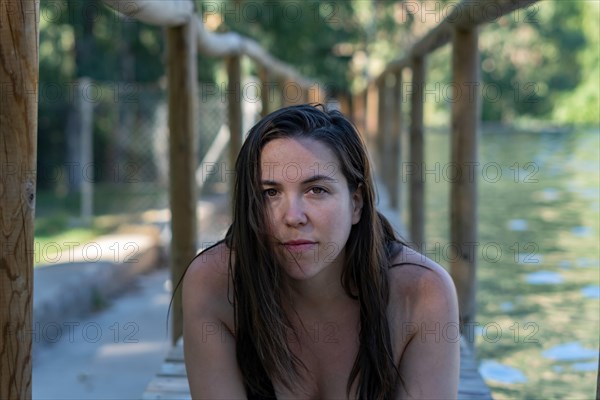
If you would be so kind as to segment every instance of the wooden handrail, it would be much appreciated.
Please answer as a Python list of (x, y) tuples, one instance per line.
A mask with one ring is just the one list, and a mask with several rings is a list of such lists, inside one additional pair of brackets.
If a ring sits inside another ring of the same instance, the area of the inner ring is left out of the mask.
[(389, 62), (384, 70), (376, 79), (378, 83), (383, 77), (389, 73), (393, 73), (410, 66), (413, 58), (424, 56), (450, 42), (454, 29), (469, 29), (481, 24), (492, 22), (496, 19), (517, 9), (526, 7), (540, 0), (491, 0), (483, 1), (463, 0), (448, 14), (444, 20), (419, 40), (414, 43), (407, 56)]
[(116, 11), (135, 19), (153, 25), (170, 27), (182, 25), (191, 20), (196, 26), (198, 51), (202, 54), (215, 57), (225, 57), (246, 55), (257, 64), (268, 70), (270, 77), (277, 80), (292, 81), (304, 88), (309, 88), (319, 85), (317, 81), (303, 76), (292, 66), (279, 60), (273, 56), (256, 41), (234, 32), (220, 33), (215, 33), (206, 29), (202, 20), (194, 11), (194, 3), (190, 0), (103, 0), (107, 5)]

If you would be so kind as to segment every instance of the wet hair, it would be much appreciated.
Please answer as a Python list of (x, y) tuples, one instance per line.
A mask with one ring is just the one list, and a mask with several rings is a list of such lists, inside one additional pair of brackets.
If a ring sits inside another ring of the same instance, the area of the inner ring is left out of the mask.
[(358, 300), (360, 308), (359, 348), (347, 385), (347, 395), (350, 396), (352, 386), (356, 380), (358, 397), (362, 399), (389, 399), (395, 396), (400, 378), (393, 356), (389, 325), (386, 312), (389, 298), (388, 270), (391, 261), (398, 249), (399, 240), (388, 221), (376, 209), (376, 197), (371, 168), (365, 144), (355, 127), (343, 114), (320, 105), (298, 105), (280, 109), (266, 116), (250, 129), (236, 162), (236, 178), (233, 199), (233, 222), (226, 236), (226, 244), (233, 250), (230, 254), (229, 267), (233, 277), (233, 300), (235, 324), (236, 356), (247, 391), (267, 396), (272, 390), (268, 376), (292, 390), (304, 365), (293, 353), (288, 344), (289, 335), (295, 332), (283, 308), (288, 295), (282, 282), (283, 272), (271, 246), (269, 235), (266, 201), (262, 192), (260, 161), (261, 151), (268, 142), (280, 138), (310, 138), (324, 144), (336, 155), (351, 192), (360, 189), (363, 199), (360, 221), (353, 225), (345, 247), (345, 263), (340, 281), (348, 296)]

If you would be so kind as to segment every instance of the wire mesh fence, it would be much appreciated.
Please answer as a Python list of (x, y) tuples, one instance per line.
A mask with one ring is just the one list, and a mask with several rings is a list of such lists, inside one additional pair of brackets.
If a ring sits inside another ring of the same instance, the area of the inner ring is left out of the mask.
[[(164, 85), (120, 82), (98, 82), (87, 80), (77, 82), (80, 90), (75, 90), (67, 105), (58, 105), (41, 96), (40, 109), (60, 109), (65, 114), (58, 146), (49, 146), (48, 150), (57, 154), (41, 156), (38, 162), (38, 191), (37, 218), (43, 218), (61, 214), (76, 222), (85, 218), (84, 203), (91, 202), (91, 216), (114, 214), (135, 214), (151, 209), (164, 209), (169, 207), (169, 138), (167, 92)], [(233, 178), (230, 172), (234, 167), (228, 160), (227, 100), (222, 85), (200, 84), (197, 113), (198, 123), (197, 159), (198, 163), (197, 178), (199, 197), (228, 190), (227, 180)], [(244, 131), (259, 117), (260, 107), (256, 102), (243, 102)], [(91, 155), (86, 158), (85, 135), (91, 135)], [(91, 117), (90, 133), (86, 133), (85, 120)], [(40, 125), (40, 136), (49, 127)], [(91, 194), (86, 194), (86, 186), (90, 188)]]

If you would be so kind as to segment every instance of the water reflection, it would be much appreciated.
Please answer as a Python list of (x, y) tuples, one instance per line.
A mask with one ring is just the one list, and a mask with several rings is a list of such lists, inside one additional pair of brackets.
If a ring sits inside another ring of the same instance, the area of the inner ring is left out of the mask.
[(578, 342), (569, 342), (552, 347), (542, 352), (542, 356), (549, 359), (557, 361), (577, 361), (593, 359), (598, 356), (597, 350), (585, 348)]
[[(479, 165), (484, 172), (486, 165), (501, 166), (501, 176), (480, 174), (478, 192), (478, 233), (479, 249), (491, 243), (502, 250), (494, 254), (482, 252), (477, 261), (477, 320), (493, 322), (502, 328), (502, 336), (496, 339), (482, 328), (475, 328), (478, 355), (484, 360), (481, 371), (491, 387), (495, 398), (584, 398), (595, 389), (595, 370), (590, 359), (597, 343), (600, 329), (600, 277), (598, 273), (600, 254), (597, 244), (600, 240), (600, 170), (600, 131), (573, 131), (553, 134), (511, 131), (493, 132), (483, 129), (479, 150)], [(447, 243), (449, 235), (449, 182), (427, 179), (426, 184), (426, 237), (432, 242)], [(448, 134), (431, 134), (426, 139), (426, 162), (448, 162), (450, 139)], [(569, 362), (556, 360), (543, 355), (560, 355), (561, 347), (553, 348), (558, 343), (571, 344), (565, 348), (570, 352), (583, 348), (590, 357)], [(528, 365), (516, 373), (512, 366)], [(408, 196), (403, 196), (407, 210)], [(488, 168), (491, 173), (499, 168)]]
[(514, 384), (527, 382), (527, 379), (521, 370), (500, 363), (494, 360), (482, 360), (480, 364), (479, 371), (484, 379), (493, 381), (504, 384)]
[(555, 272), (549, 271), (540, 271), (532, 273), (526, 275), (525, 279), (527, 283), (535, 285), (552, 284), (558, 284), (563, 283), (564, 279), (561, 274)]

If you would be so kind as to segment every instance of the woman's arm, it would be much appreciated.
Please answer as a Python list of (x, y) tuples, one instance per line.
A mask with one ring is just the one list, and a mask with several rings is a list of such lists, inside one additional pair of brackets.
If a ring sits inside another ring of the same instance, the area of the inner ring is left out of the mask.
[(196, 258), (188, 270), (183, 283), (184, 353), (188, 379), (193, 399), (242, 399), (246, 397), (242, 376), (236, 361), (235, 339), (224, 321), (231, 321), (233, 314), (232, 307), (227, 300), (227, 269), (217, 257), (207, 254)]
[(406, 266), (412, 276), (413, 285), (409, 301), (412, 316), (403, 329), (404, 333), (411, 332), (412, 336), (407, 343), (400, 360), (400, 373), (403, 384), (399, 393), (399, 399), (415, 398), (424, 399), (457, 399), (460, 368), (460, 341), (458, 308), (456, 292), (452, 279), (444, 269), (435, 263), (427, 263), (427, 268), (417, 265)]

